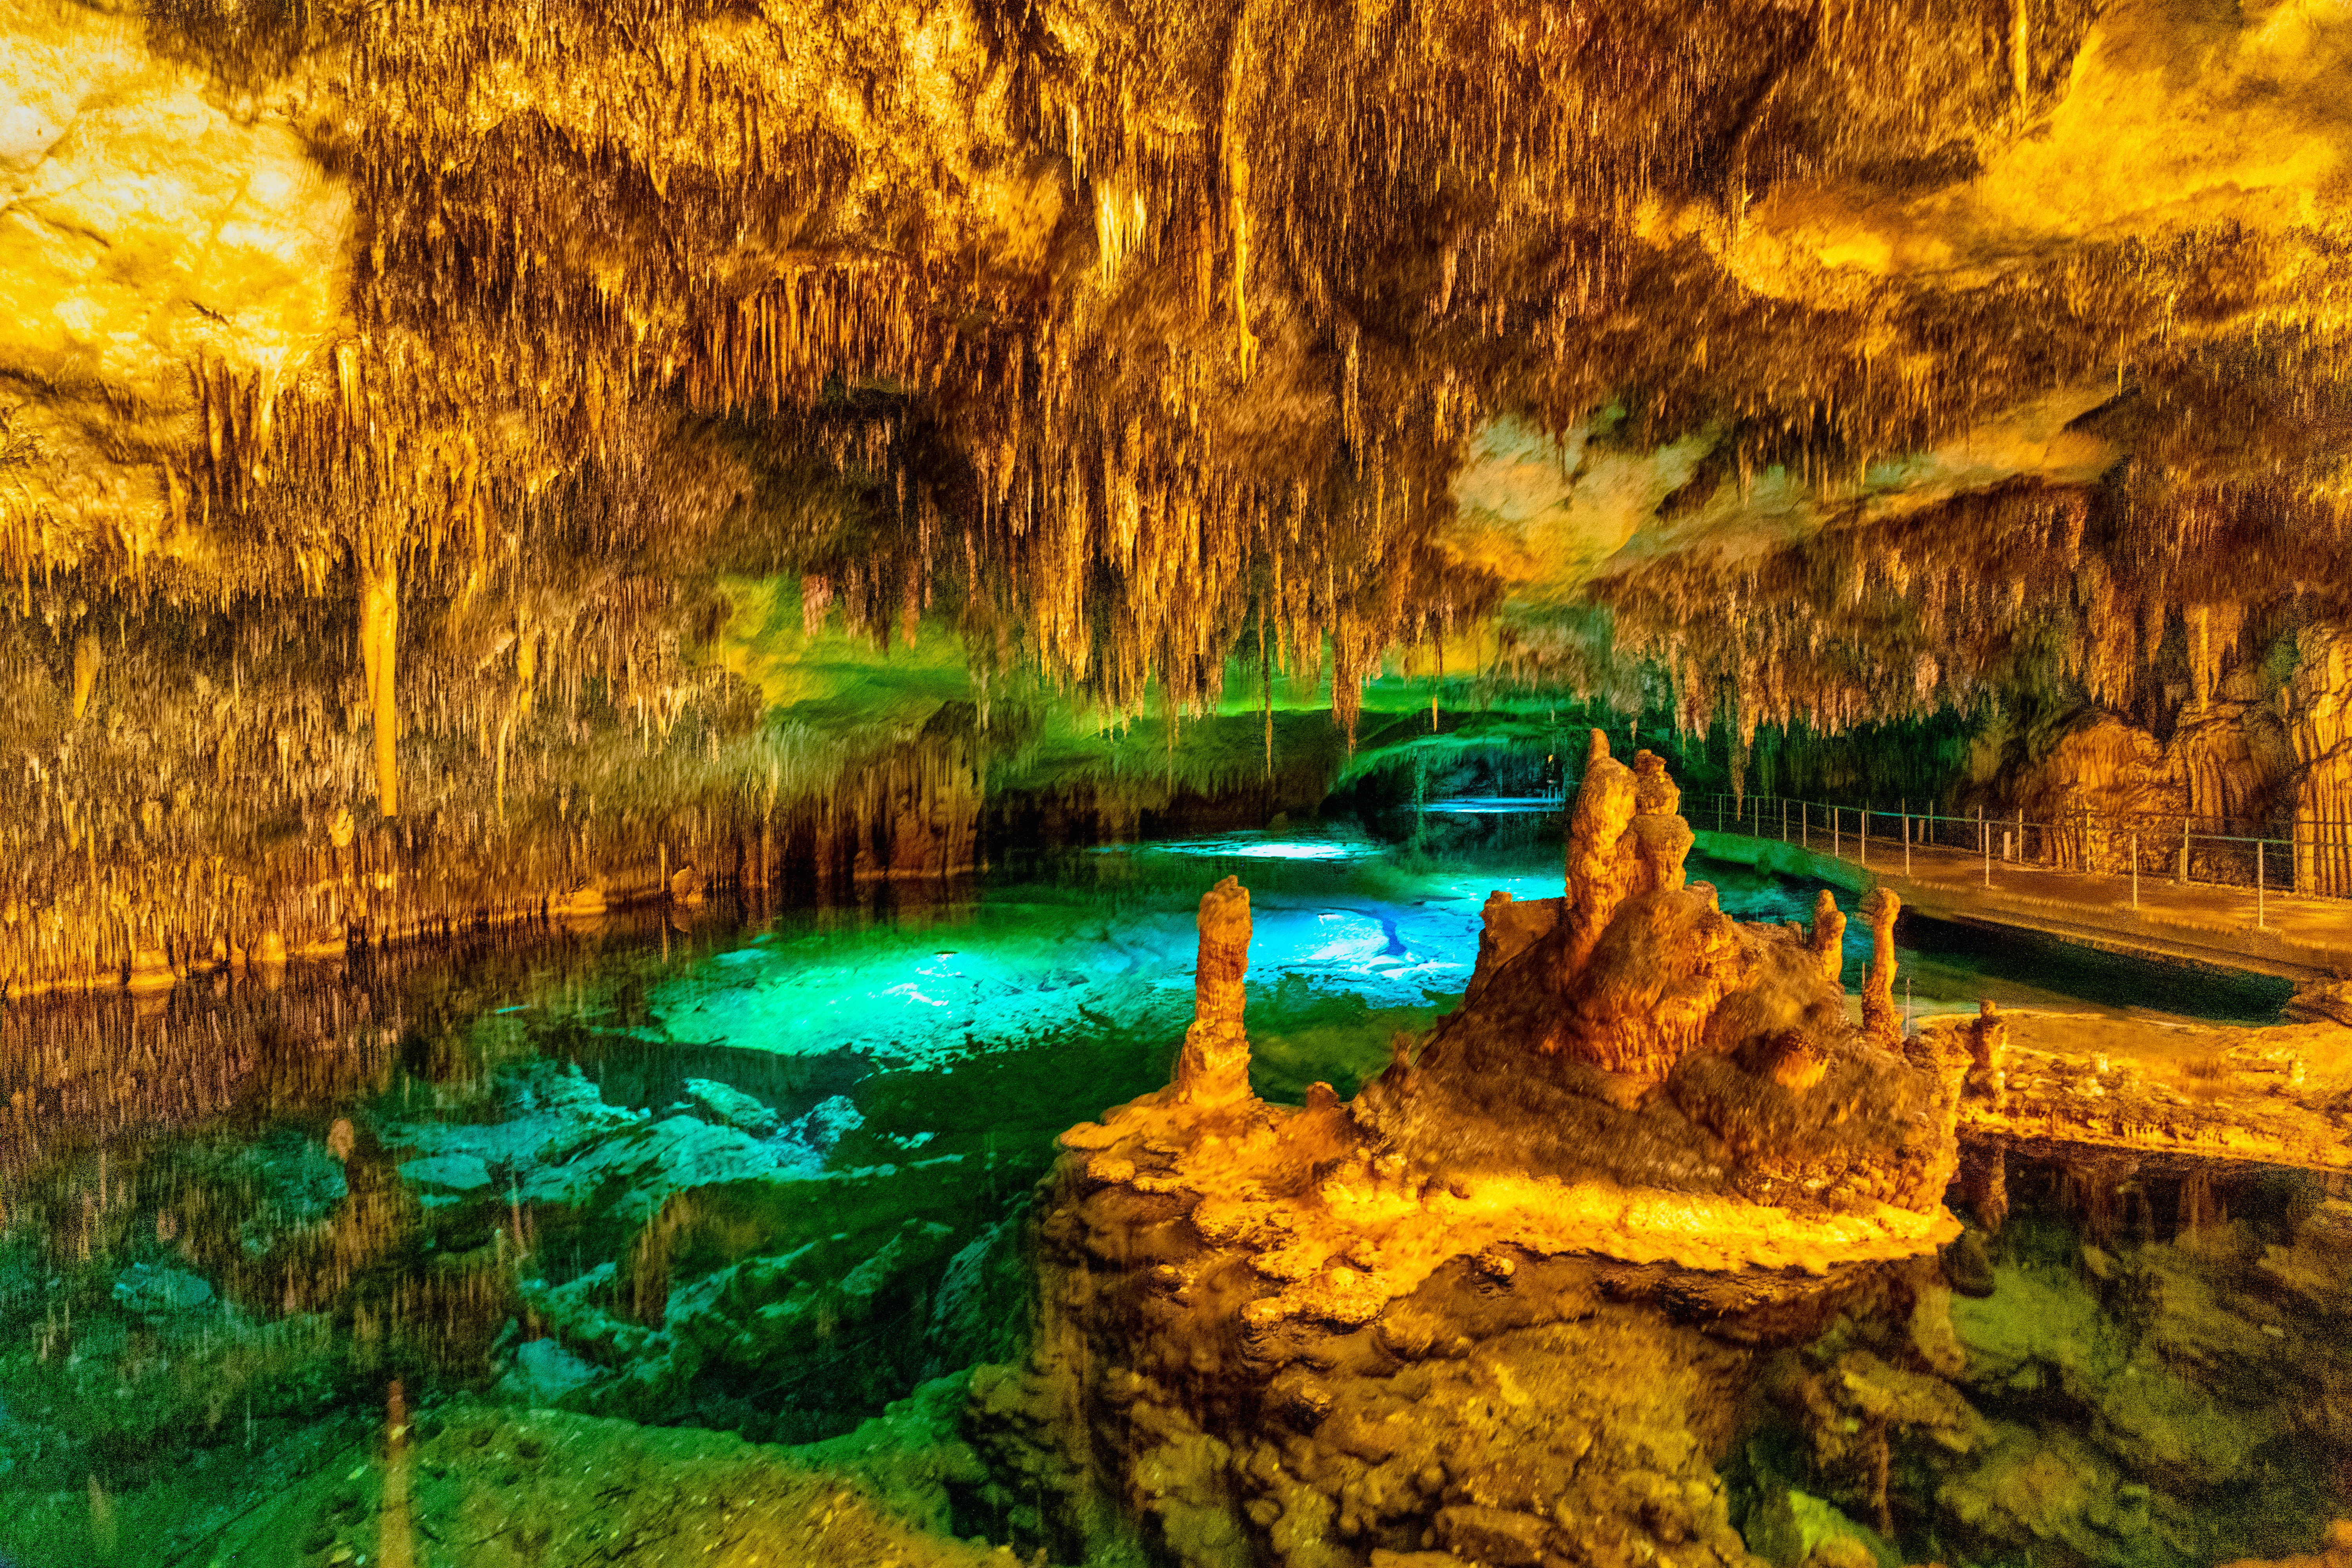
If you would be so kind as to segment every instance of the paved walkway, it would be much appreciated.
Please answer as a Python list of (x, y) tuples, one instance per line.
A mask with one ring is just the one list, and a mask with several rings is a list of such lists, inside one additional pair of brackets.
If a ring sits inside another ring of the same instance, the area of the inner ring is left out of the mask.
[(2352, 975), (2352, 900), (2312, 898), (2271, 891), (2258, 904), (2253, 889), (2201, 884), (2180, 885), (2144, 872), (2137, 880), (2136, 909), (2132, 878), (1993, 861), (1988, 886), (1983, 858), (1958, 850), (1914, 846), (1906, 874), (1903, 844), (1873, 839), (1865, 866), (1847, 838), (1843, 857), (1769, 837), (1703, 830), (1697, 833), (1697, 854), (1808, 876), (1859, 889), (1885, 884), (1922, 914), (2023, 928), (2111, 950), (2270, 973), (2295, 980)]

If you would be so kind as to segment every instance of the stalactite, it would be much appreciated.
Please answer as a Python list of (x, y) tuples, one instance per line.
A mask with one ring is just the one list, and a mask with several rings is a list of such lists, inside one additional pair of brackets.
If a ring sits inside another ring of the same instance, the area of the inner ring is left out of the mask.
[(73, 671), (72, 716), (78, 723), (85, 717), (103, 661), (102, 647), (97, 636), (86, 630), (77, 637), (74, 647)]
[[(363, 6), (348, 19), (353, 72), (329, 115), (358, 213), (348, 328), (312, 362), (259, 372), (227, 332), (190, 364), (179, 409), (131, 443), (170, 531), (95, 542), (0, 483), (19, 621), (79, 626), (79, 604), (205, 605), (317, 641), (357, 608), (372, 760), (343, 742), (334, 689), (240, 699), (207, 740), (221, 795), (245, 779), (279, 815), (322, 815), (373, 772), (383, 816), (428, 821), (452, 790), (427, 760), (451, 733), (473, 735), (471, 785), (520, 836), (584, 737), (626, 721), (650, 769), (669, 766), (724, 704), (722, 687), (679, 676), (692, 626), (669, 584), (811, 495), (844, 523), (837, 535), (768, 538), (801, 579), (803, 625), (886, 641), (951, 618), (984, 693), (1029, 681), (1125, 717), (1159, 700), (1172, 721), (1217, 704), (1228, 658), (1256, 636), (1272, 773), (1272, 666), (1307, 688), (1329, 673), (1333, 715), (1353, 736), (1365, 680), (1433, 615), (1475, 621), (1501, 602), (1505, 585), (1438, 543), (1470, 433), (1506, 409), (1564, 432), (1631, 387), (1621, 445), (1720, 437), (1700, 489), (1788, 485), (1817, 521), (1758, 547), (1662, 555), (1600, 583), (1614, 657), (1499, 638), (1484, 678), (1589, 689), (1644, 657), (1671, 672), (1674, 722), (1695, 729), (1725, 682), (1742, 733), (1802, 720), (1822, 732), (1986, 701), (2062, 668), (2100, 704), (2148, 708), (2167, 637), (2185, 637), (2191, 743), (2175, 742), (2192, 809), (2257, 810), (2222, 729), (2247, 722), (2230, 688), (2286, 612), (2342, 596), (2326, 542), (2346, 421), (2340, 336), (2306, 302), (2342, 287), (2341, 264), (2253, 229), (2021, 255), (1964, 294), (1925, 284), (1864, 324), (1849, 306), (1755, 288), (1698, 236), (1662, 246), (1641, 221), (1722, 202), (1727, 148), (1744, 198), (1784, 164), (1821, 183), (1931, 160), (2009, 127), (2091, 26), (2086, 7), (2014, 5), (2004, 51), (1872, 5), (1840, 6), (1822, 47), (1750, 103), (1753, 42), (1706, 32), (1667, 52), (1594, 13), (1513, 21), (1475, 6), (1298, 7), (1275, 27), (1249, 3), (1086, 58), (1019, 30), (994, 42), (1005, 97), (969, 134), (923, 120), (913, 58), (894, 37), (720, 37), (689, 9), (617, 14), (562, 0), (542, 7)], [(2019, 480), (1902, 511), (1842, 489), (1875, 460), (1958, 440), (1984, 416), (2096, 374), (2145, 431), (2105, 489)], [(256, 842), (264, 805), (154, 829), (59, 763), (55, 816), (82, 864), (88, 933), (114, 843)], [(2298, 882), (2326, 883), (2342, 818), (2323, 703), (2288, 721), (2318, 780), (2298, 796)], [(202, 61), (302, 10), (229, 19), (191, 5), (178, 42)], [(1000, 237), (1003, 215), (1069, 208), (1091, 254)], [(71, 711), (108, 717), (128, 670), (75, 648)], [(1888, 119), (1868, 82), (1901, 59), (1949, 89)], [(899, 809), (846, 800), (825, 826), (843, 844)], [(546, 86), (532, 117), (484, 112), (519, 83)], [(871, 81), (845, 132), (821, 84)], [(513, 667), (496, 664), (480, 628), (512, 625)]]
[(380, 810), (385, 817), (398, 816), (400, 809), (398, 759), (399, 723), (396, 664), (400, 606), (397, 555), (391, 548), (380, 548), (362, 559), (359, 635), (373, 739), (374, 773)]

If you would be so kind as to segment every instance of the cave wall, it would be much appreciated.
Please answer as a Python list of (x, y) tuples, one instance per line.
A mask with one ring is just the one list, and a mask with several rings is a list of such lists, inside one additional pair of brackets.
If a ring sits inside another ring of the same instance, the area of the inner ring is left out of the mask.
[[(1622, 14), (1437, 6), (856, 4), (259, 5), (163, 0), (135, 15), (74, 0), (8, 0), (0, 138), (11, 326), (0, 337), (0, 560), (26, 783), (0, 820), (23, 852), (15, 895), (64, 975), (207, 941), (241, 876), (326, 941), (359, 891), (379, 930), (532, 903), (514, 885), (653, 887), (674, 857), (712, 872), (782, 854), (869, 874), (939, 874), (971, 859), (973, 795), (1063, 790), (1020, 779), (1024, 708), (1097, 731), (1234, 718), (1236, 676), (1318, 691), (1346, 775), (1391, 665), (1422, 657), (1474, 707), (1569, 695), (1733, 732), (1724, 776), (1742, 782), (1755, 736), (2084, 710), (1968, 783), (1988, 809), (2063, 812), (2078, 795), (2254, 825), (2300, 801), (2299, 884), (2343, 885), (2337, 679), (2325, 629), (2343, 619), (2346, 412), (2344, 23), (2312, 0), (2221, 15), (2040, 0), (1956, 23), (1897, 0), (1817, 14), (1652, 0)], [(732, 583), (793, 584), (804, 626), (919, 663), (953, 648), (965, 689), (920, 711), (860, 698), (791, 717), (761, 671), (726, 660)], [(1243, 776), (1241, 749), (1157, 785), (1107, 750), (1066, 785), (1094, 831), (1131, 832), (1151, 813), (1303, 805), (1322, 739)], [(952, 700), (1007, 747), (967, 755), (926, 726)], [(2294, 679), (2264, 650), (2313, 627)]]

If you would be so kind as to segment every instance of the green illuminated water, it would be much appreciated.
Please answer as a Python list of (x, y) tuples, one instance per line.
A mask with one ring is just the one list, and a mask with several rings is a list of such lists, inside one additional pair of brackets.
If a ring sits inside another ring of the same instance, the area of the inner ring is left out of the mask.
[[(1058, 1131), (1164, 1082), (1191, 1009), (1193, 907), (1205, 886), (1231, 872), (1252, 888), (1255, 924), (1248, 1018), (1260, 1093), (1294, 1101), (1318, 1079), (1347, 1094), (1454, 999), (1468, 977), (1486, 895), (1555, 896), (1559, 849), (1530, 818), (1433, 830), (1407, 848), (1339, 833), (1261, 835), (1035, 858), (936, 895), (877, 887), (853, 906), (635, 921), (400, 967), (297, 970), (283, 991), (187, 985), (161, 1004), (112, 999), (6, 1016), (5, 1086), (27, 1091), (30, 1121), (11, 1126), (0, 1249), (0, 1552), (22, 1568), (101, 1562), (327, 1561), (326, 1525), (277, 1520), (272, 1499), (365, 1463), (395, 1377), (412, 1408), (464, 1401), (725, 1430), (836, 1460), (845, 1436), (905, 1400), (875, 1433), (916, 1447), (950, 1434), (957, 1371), (1014, 1352), (1024, 1326), (1018, 1224)], [(2080, 958), (2065, 995), (2032, 963), (1984, 946), (1904, 955), (1920, 1012), (1976, 1000), (2118, 1010), (2142, 991), (2122, 961)], [(1723, 865), (1694, 868), (1743, 919), (1801, 918), (1815, 889)], [(184, 1077), (217, 1070), (220, 1092), (190, 1109)], [(1849, 927), (1849, 982), (1858, 981), (1867, 932)]]

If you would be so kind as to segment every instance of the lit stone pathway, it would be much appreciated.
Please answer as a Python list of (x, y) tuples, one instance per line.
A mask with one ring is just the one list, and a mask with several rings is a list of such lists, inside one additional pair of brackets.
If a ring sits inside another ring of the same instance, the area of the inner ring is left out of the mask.
[(1853, 886), (1886, 885), (1920, 913), (2017, 926), (2104, 948), (2259, 971), (2297, 979), (2316, 978), (2352, 965), (2352, 900), (2302, 896), (2273, 889), (2258, 900), (2253, 889), (2202, 883), (2181, 885), (2144, 872), (2135, 882), (2128, 875), (2069, 871), (1994, 859), (1988, 868), (1983, 857), (1942, 847), (1913, 847), (1907, 877), (1900, 840), (1872, 840), (1865, 863), (1849, 838), (1841, 856), (1742, 834), (1699, 832), (1697, 852)]

